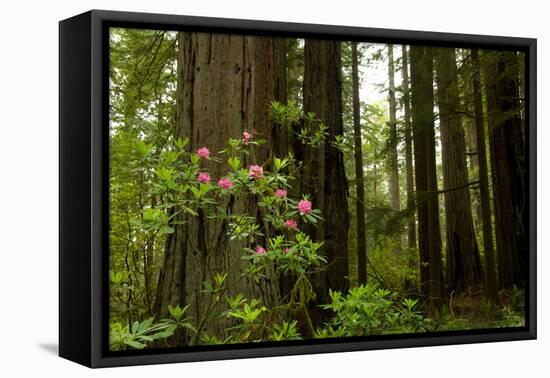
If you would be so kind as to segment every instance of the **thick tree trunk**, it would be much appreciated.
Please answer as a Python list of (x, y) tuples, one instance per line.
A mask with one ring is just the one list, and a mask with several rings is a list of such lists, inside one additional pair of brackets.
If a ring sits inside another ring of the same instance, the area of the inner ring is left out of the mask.
[(514, 285), (524, 287), (527, 278), (528, 264), (527, 236), (526, 231), (527, 220), (526, 201), (526, 162), (524, 133), (522, 129), (517, 94), (517, 57), (515, 52), (491, 52), (487, 54), (488, 61), (484, 64), (487, 96), (489, 128), (489, 139), (495, 215), (495, 223), (498, 258), (498, 276), (500, 288), (510, 288)]
[[(199, 33), (180, 33), (179, 38), (177, 107), (175, 137), (190, 138), (189, 149), (194, 150), (205, 145), (212, 151), (219, 151), (225, 147), (229, 138), (241, 139), (242, 131), (256, 129), (260, 137), (267, 139), (270, 147), (272, 140), (272, 126), (268, 112), (269, 103), (276, 97), (275, 82), (274, 42), (271, 38)], [(228, 273), (227, 284), (229, 296), (240, 292), (248, 296), (260, 297), (257, 284), (245, 282), (240, 275), (244, 262), (241, 258), (244, 245), (239, 242), (229, 242), (226, 237), (225, 223), (208, 219), (200, 210), (198, 217), (188, 217), (184, 225), (174, 225), (175, 232), (167, 237), (164, 263), (159, 276), (156, 306), (156, 313), (159, 318), (165, 317), (168, 304), (191, 305), (189, 312), (197, 321), (205, 318), (209, 299), (202, 291), (204, 281), (216, 273)], [(224, 204), (228, 212), (245, 212), (262, 218), (253, 197), (247, 196), (237, 198), (233, 197)], [(261, 283), (264, 303), (276, 300), (278, 288), (267, 281)], [(270, 149), (261, 149), (250, 155), (243, 164), (263, 164), (267, 159)], [(209, 163), (205, 165), (214, 181), (226, 174), (227, 166), (220, 164)]]
[(428, 309), (432, 311), (440, 305), (443, 294), (443, 274), (441, 252), (441, 243), (437, 186), (435, 148), (434, 116), (433, 109), (433, 60), (431, 48), (412, 46), (410, 50), (411, 70), (411, 109), (415, 165), (415, 175), (418, 209), (418, 237), (420, 256), (420, 275), (421, 291), (427, 303)]
[(366, 272), (367, 266), (366, 239), (365, 210), (364, 176), (363, 171), (362, 137), (361, 135), (360, 112), (359, 85), (358, 63), (357, 42), (352, 42), (352, 75), (353, 97), (353, 119), (354, 141), (355, 174), (356, 180), (356, 195), (357, 239), (357, 263), (358, 285), (365, 284), (367, 280), (367, 276)]
[(467, 165), (465, 135), (459, 110), (460, 105), (455, 50), (450, 48), (440, 48), (437, 53), (436, 63), (437, 81), (437, 94), (439, 110), (442, 152), (446, 229), (446, 245), (447, 283), (449, 292), (462, 293), (479, 286), (483, 280), (482, 268), (472, 219), (471, 202), (468, 184), (468, 170)]
[[(409, 77), (409, 68), (407, 47), (403, 44), (402, 49), (402, 67), (403, 89), (404, 119), (406, 172), (407, 204), (408, 207), (413, 206), (414, 200), (414, 176), (413, 169), (412, 136), (411, 117), (410, 100)], [(415, 215), (412, 213), (407, 222), (409, 256), (408, 260), (409, 268), (413, 269), (415, 261), (414, 255), (417, 249), (416, 224)], [(409, 282), (406, 287), (417, 286), (413, 283)]]
[[(333, 94), (327, 99), (328, 76), (327, 47), (326, 42), (314, 40), (305, 40), (304, 49), (303, 107), (304, 113), (313, 112), (316, 119), (326, 124), (325, 116), (328, 114), (325, 106), (329, 100), (334, 100)], [(297, 156), (303, 163), (300, 178), (300, 195), (307, 195), (313, 203), (314, 207), (322, 209), (324, 204), (325, 164), (325, 144), (314, 146), (304, 144), (298, 140), (295, 144), (295, 152)], [(315, 240), (324, 240), (324, 228), (321, 224), (317, 225), (304, 225), (303, 229)], [(319, 125), (317, 123), (310, 125), (303, 125), (315, 131)]]
[(313, 194), (313, 204), (321, 209), (323, 218), (315, 232), (316, 239), (324, 242), (324, 252), (328, 261), (327, 271), (321, 274), (318, 286), (319, 301), (326, 301), (329, 289), (338, 290), (346, 290), (348, 286), (347, 278), (348, 273), (347, 243), (349, 224), (349, 213), (347, 199), (348, 192), (342, 152), (334, 146), (335, 136), (343, 134), (340, 43), (336, 41), (306, 40), (304, 48), (304, 82), (303, 89), (305, 114), (311, 112), (327, 126), (325, 144), (320, 148), (307, 147), (304, 155), (305, 171), (302, 188), (303, 194)]
[(486, 146), (481, 83), (479, 54), (478, 50), (473, 49), (471, 54), (473, 73), (473, 83), (476, 141), (479, 170), (480, 192), (481, 223), (483, 232), (483, 239), (486, 279), (486, 294), (489, 300), (497, 304), (499, 300), (497, 288), (496, 273), (496, 264), (494, 254), (493, 234), (492, 227), (490, 201), (488, 172)]

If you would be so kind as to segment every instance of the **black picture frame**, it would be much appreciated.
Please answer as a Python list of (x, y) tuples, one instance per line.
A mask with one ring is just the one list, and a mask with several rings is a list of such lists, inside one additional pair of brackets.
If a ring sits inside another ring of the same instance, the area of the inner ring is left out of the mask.
[[(59, 22), (59, 213), (59, 356), (93, 368), (102, 367), (273, 356), (472, 343), (536, 339), (536, 84), (536, 39), (336, 26), (290, 23), (93, 10)], [(128, 352), (108, 352), (108, 268), (107, 264), (108, 242), (108, 120), (108, 27), (120, 27), (238, 33), (380, 42), (518, 50), (526, 52), (526, 110), (528, 174), (529, 281), (526, 290), (526, 326), (522, 328), (477, 330), (337, 339), (222, 346), (210, 346)]]

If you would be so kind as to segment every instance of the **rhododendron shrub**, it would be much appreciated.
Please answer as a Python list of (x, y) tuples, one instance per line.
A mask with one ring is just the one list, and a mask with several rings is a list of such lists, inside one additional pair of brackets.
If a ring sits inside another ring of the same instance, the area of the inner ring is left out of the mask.
[[(175, 225), (191, 221), (201, 213), (206, 214), (209, 222), (223, 222), (227, 241), (242, 247), (242, 259), (248, 262), (240, 275), (262, 286), (267, 279), (275, 281), (271, 285), (277, 289), (281, 280), (291, 276), (294, 282), (287, 297), (276, 294), (274, 298), (244, 298), (242, 304), (228, 303), (230, 309), (224, 315), (224, 322), (234, 330), (242, 326), (242, 333), (229, 331), (218, 334), (203, 334), (203, 324), (220, 314), (210, 309), (221, 306), (227, 300), (228, 272), (215, 272), (208, 268), (207, 279), (202, 290), (211, 302), (200, 319), (196, 319), (189, 344), (228, 342), (241, 342), (249, 340), (276, 339), (287, 337), (294, 339), (301, 337), (292, 318), (297, 311), (307, 314), (306, 307), (314, 294), (310, 278), (326, 261), (322, 255), (322, 243), (312, 241), (309, 236), (300, 230), (300, 225), (317, 223), (321, 216), (320, 212), (307, 197), (293, 197), (292, 187), (297, 181), (294, 175), (299, 164), (292, 156), (272, 157), (268, 164), (254, 161), (254, 148), (261, 148), (265, 141), (259, 138), (256, 131), (245, 131), (240, 139), (228, 139), (227, 148), (215, 154), (207, 145), (199, 147), (194, 153), (187, 148), (189, 140), (177, 139), (156, 156), (149, 150), (142, 154), (141, 166), (155, 175), (154, 193), (163, 199), (157, 207), (148, 210), (158, 215), (156, 223), (145, 224), (147, 216), (143, 217), (141, 228), (148, 227), (154, 232), (158, 228), (167, 233), (173, 232)], [(226, 207), (230, 198), (246, 198), (255, 203), (261, 214), (260, 220), (257, 214)], [(251, 326), (265, 317), (271, 325)], [(308, 321), (310, 338), (314, 335), (313, 325)], [(251, 318), (242, 324), (238, 322), (247, 316)], [(273, 306), (280, 306), (277, 310), (273, 310)]]

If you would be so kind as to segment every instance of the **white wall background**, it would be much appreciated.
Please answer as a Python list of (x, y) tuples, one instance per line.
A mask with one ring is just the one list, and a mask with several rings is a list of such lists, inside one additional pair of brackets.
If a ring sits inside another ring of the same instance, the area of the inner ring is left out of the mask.
[[(497, 1), (462, 0), (453, 2), (409, 0), (364, 1), (340, 0), (330, 2), (285, 0), (258, 1), (230, 0), (127, 0), (87, 0), (55, 3), (50, 1), (5, 0), (1, 3), (0, 64), (0, 377), (57, 376), (61, 377), (114, 376), (149, 377), (296, 377), (304, 375), (311, 377), (466, 377), (543, 377), (550, 373), (549, 310), (548, 292), (550, 268), (546, 253), (550, 243), (545, 238), (548, 228), (545, 215), (550, 213), (548, 168), (550, 135), (546, 126), (550, 67), (550, 32), (546, 2), (533, 0)], [(57, 333), (58, 161), (58, 21), (93, 8), (119, 10), (348, 25), (357, 26), (534, 37), (538, 38), (538, 120), (539, 152), (538, 157), (539, 233), (539, 341), (531, 341), (302, 356), (95, 370), (86, 369), (56, 356)]]

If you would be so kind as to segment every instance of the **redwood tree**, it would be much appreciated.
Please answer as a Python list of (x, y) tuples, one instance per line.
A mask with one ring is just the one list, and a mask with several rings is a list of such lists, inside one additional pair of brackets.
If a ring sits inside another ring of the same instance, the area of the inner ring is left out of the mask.
[(524, 288), (528, 272), (528, 259), (526, 195), (526, 163), (524, 134), (520, 114), (520, 104), (518, 98), (518, 82), (517, 77), (518, 57), (516, 52), (506, 51), (485, 53), (486, 61), (483, 66), (485, 70), (485, 82), (489, 127), (489, 138), (493, 192), (498, 263), (498, 278), (500, 288), (510, 288), (514, 285)]
[(420, 257), (420, 277), (421, 291), (428, 303), (428, 308), (432, 310), (437, 308), (443, 295), (443, 277), (439, 212), (439, 206), (437, 188), (434, 118), (433, 106), (434, 100), (433, 77), (433, 57), (431, 48), (416, 46), (412, 46), (410, 50), (411, 72), (411, 110), (414, 148), (416, 189), (418, 220), (418, 237)]
[(357, 240), (357, 249), (358, 285), (365, 284), (367, 280), (366, 267), (367, 269), (366, 238), (365, 211), (365, 194), (364, 185), (363, 162), (360, 109), (359, 88), (358, 57), (356, 42), (352, 42), (352, 76), (353, 98), (353, 120), (354, 142), (355, 175), (356, 183), (356, 194)]
[[(260, 137), (267, 139), (269, 147), (272, 139), (272, 125), (268, 111), (269, 104), (276, 98), (276, 67), (273, 38), (183, 32), (178, 35), (178, 78), (176, 123), (174, 137), (189, 138), (189, 149), (194, 150), (205, 145), (212, 151), (220, 151), (226, 147), (229, 138), (240, 139), (244, 130), (256, 129)], [(158, 318), (166, 317), (167, 305), (191, 305), (188, 314), (200, 321), (207, 310), (207, 301), (202, 290), (203, 282), (216, 273), (229, 273), (227, 285), (229, 296), (239, 292), (249, 295), (258, 295), (258, 284), (243, 281), (239, 273), (244, 263), (241, 259), (243, 243), (227, 241), (224, 221), (212, 221), (200, 210), (198, 216), (183, 219), (179, 216), (174, 219), (184, 224), (173, 224), (174, 232), (167, 237), (164, 260), (159, 276), (156, 304), (156, 314)], [(227, 211), (245, 211), (261, 219), (262, 215), (253, 198), (238, 198), (231, 196), (223, 205)], [(270, 148), (253, 152), (244, 164), (261, 164), (266, 162)], [(225, 165), (209, 163), (207, 167), (214, 179), (220, 178), (227, 169)], [(268, 301), (277, 296), (277, 288), (265, 283), (262, 292)]]
[(335, 137), (343, 134), (341, 73), (341, 51), (339, 42), (330, 40), (314, 40), (306, 39), (304, 47), (304, 66), (303, 103), (304, 113), (314, 113), (316, 118), (326, 125), (326, 136), (324, 144), (320, 147), (307, 147), (304, 157), (303, 193), (314, 193), (313, 201), (315, 206), (321, 208), (323, 219), (315, 232), (316, 239), (324, 241), (324, 249), (328, 264), (327, 270), (321, 274), (317, 284), (321, 302), (327, 298), (329, 288), (336, 290), (346, 290), (348, 286), (348, 267), (347, 244), (350, 219), (347, 200), (348, 189), (344, 166), (343, 153), (334, 145)]
[[(396, 110), (395, 85), (394, 81), (395, 72), (393, 52), (393, 45), (389, 44), (388, 47), (388, 73), (389, 83), (388, 92), (389, 114), (389, 155), (390, 177), (390, 190), (391, 206), (393, 211), (398, 212), (400, 211), (400, 198), (399, 183), (398, 160), (398, 153), (397, 149), (398, 143), (397, 129)], [(398, 253), (400, 250), (400, 235), (396, 235), (395, 241), (394, 252)]]
[(465, 134), (460, 113), (459, 91), (455, 49), (450, 48), (439, 48), (437, 52), (436, 62), (437, 84), (437, 94), (439, 113), (442, 153), (446, 234), (446, 253), (447, 283), (449, 292), (461, 293), (477, 286), (482, 282), (483, 278), (481, 263), (473, 224), (467, 167)]
[[(407, 207), (413, 206), (414, 202), (414, 185), (412, 133), (411, 120), (409, 76), (409, 62), (407, 48), (404, 44), (402, 47), (402, 81), (404, 116), (405, 153), (406, 169)], [(416, 228), (416, 222), (415, 215), (411, 214), (408, 219), (407, 228), (409, 255), (409, 267), (412, 268), (415, 260), (414, 255), (417, 247)]]
[(490, 201), (487, 156), (486, 149), (485, 126), (482, 98), (482, 93), (480, 69), (479, 51), (474, 48), (471, 52), (472, 68), (472, 79), (474, 99), (475, 127), (475, 131), (479, 171), (480, 193), (481, 222), (483, 233), (483, 243), (485, 263), (486, 283), (485, 282), (487, 296), (494, 304), (499, 302), (496, 277), (496, 265), (494, 253), (493, 234), (493, 230), (491, 218), (491, 208)]

